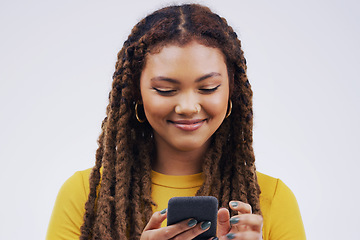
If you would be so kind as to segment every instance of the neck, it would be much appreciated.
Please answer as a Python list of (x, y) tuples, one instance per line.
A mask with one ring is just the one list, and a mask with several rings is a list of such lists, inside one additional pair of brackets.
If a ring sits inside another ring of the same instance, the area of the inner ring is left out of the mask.
[(174, 148), (165, 142), (161, 139), (155, 139), (157, 152), (156, 158), (153, 164), (152, 169), (157, 172), (168, 175), (190, 175), (202, 172), (203, 159), (206, 152), (210, 144), (210, 140), (205, 143), (202, 147), (189, 151), (180, 151)]

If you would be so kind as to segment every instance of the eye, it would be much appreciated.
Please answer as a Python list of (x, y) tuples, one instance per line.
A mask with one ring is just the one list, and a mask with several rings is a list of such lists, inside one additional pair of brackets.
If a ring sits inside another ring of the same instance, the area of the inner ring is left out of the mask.
[(154, 90), (159, 94), (163, 96), (170, 96), (174, 94), (175, 94), (176, 90), (163, 90), (153, 87)]
[(207, 94), (209, 94), (216, 91), (221, 85), (220, 83), (219, 85), (213, 88), (200, 88), (199, 90), (204, 93)]

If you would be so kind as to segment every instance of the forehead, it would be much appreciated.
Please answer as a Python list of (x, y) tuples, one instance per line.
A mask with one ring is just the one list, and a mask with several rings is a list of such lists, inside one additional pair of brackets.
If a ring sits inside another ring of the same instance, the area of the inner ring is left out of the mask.
[(221, 50), (217, 48), (206, 46), (197, 42), (193, 41), (183, 46), (179, 46), (178, 44), (168, 44), (161, 46), (157, 46), (150, 51), (146, 57), (145, 65), (143, 70), (146, 71), (152, 70), (155, 71), (166, 72), (175, 69), (181, 69), (184, 71), (196, 70), (201, 71), (215, 71), (213, 70), (222, 71), (225, 65), (226, 68), (225, 58)]

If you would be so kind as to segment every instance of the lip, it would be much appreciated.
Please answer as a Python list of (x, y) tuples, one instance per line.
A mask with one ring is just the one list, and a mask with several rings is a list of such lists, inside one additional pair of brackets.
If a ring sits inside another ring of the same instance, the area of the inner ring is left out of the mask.
[(193, 119), (189, 120), (182, 120), (168, 121), (176, 127), (182, 130), (187, 131), (194, 131), (198, 129), (205, 123), (206, 119)]

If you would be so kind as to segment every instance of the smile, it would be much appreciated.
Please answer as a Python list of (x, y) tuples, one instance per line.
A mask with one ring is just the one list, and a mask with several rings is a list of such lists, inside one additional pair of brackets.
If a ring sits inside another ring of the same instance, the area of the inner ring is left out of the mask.
[(188, 120), (168, 121), (169, 122), (172, 124), (174, 124), (174, 126), (184, 131), (194, 131), (198, 129), (205, 123), (206, 119), (196, 119), (192, 120)]

